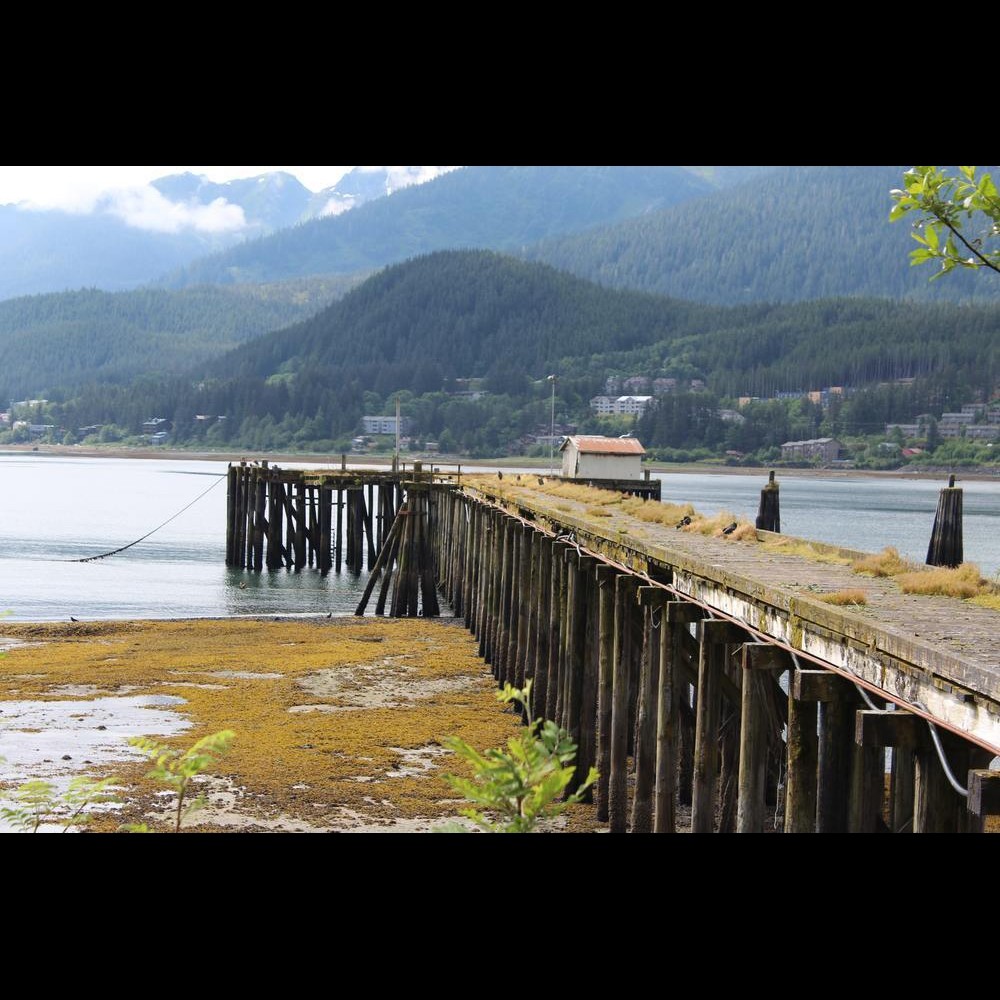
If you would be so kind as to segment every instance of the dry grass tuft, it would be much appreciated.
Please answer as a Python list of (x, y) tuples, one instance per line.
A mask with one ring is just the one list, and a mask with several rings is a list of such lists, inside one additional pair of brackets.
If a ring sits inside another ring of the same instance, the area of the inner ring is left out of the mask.
[(806, 558), (812, 561), (840, 565), (847, 565), (851, 562), (849, 558), (802, 541), (797, 539), (779, 536), (767, 538), (761, 544), (765, 551), (772, 552), (782, 555), (792, 555)]
[(604, 507), (594, 507), (592, 506), (587, 508), (586, 513), (591, 516), (598, 517), (610, 517), (612, 512)]
[(1000, 611), (1000, 594), (994, 593), (980, 594), (970, 599), (968, 603), (984, 607), (991, 610)]
[(898, 551), (894, 547), (888, 546), (879, 553), (852, 563), (853, 572), (879, 577), (897, 576), (902, 573), (917, 571), (917, 566), (901, 557)]
[(939, 595), (956, 597), (965, 599), (974, 597), (980, 594), (987, 582), (982, 580), (978, 567), (971, 563), (964, 563), (956, 568), (931, 568), (897, 575), (896, 580), (902, 592), (912, 594)]
[(818, 600), (834, 605), (842, 606), (855, 605), (867, 605), (867, 595), (865, 591), (858, 589), (846, 589), (826, 594), (817, 595)]

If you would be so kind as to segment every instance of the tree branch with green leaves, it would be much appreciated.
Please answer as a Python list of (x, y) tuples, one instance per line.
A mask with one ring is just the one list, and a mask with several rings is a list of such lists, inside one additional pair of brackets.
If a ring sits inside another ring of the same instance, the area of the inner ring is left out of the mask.
[(921, 246), (910, 254), (911, 266), (938, 260), (940, 269), (932, 276), (931, 281), (958, 268), (976, 270), (987, 268), (1000, 273), (1000, 196), (990, 173), (979, 173), (976, 166), (960, 166), (958, 176), (947, 173), (945, 169), (934, 166), (915, 166), (903, 174), (904, 187), (889, 192), (895, 203), (889, 215), (890, 222), (914, 215), (912, 236)]
[[(503, 704), (518, 702), (528, 721), (518, 735), (508, 740), (507, 751), (493, 749), (480, 753), (457, 737), (447, 737), (441, 742), (471, 764), (474, 774), (471, 779), (450, 775), (445, 776), (451, 786), (473, 804), (460, 812), (485, 832), (508, 833), (532, 833), (540, 819), (556, 817), (572, 804), (579, 802), (599, 775), (593, 767), (575, 792), (561, 799), (576, 773), (575, 759), (577, 747), (568, 733), (551, 721), (532, 718), (530, 710), (532, 680), (528, 680), (523, 690), (507, 685), (496, 696)], [(460, 824), (452, 823), (435, 832), (467, 832)]]

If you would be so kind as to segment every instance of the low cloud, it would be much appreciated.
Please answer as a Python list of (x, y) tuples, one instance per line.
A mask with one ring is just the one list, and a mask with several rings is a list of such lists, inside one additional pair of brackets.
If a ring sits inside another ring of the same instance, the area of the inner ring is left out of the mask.
[(220, 197), (208, 204), (193, 202), (172, 202), (153, 187), (145, 185), (103, 191), (98, 194), (82, 192), (45, 204), (28, 200), (17, 203), (19, 210), (43, 212), (56, 210), (76, 214), (106, 214), (119, 218), (130, 227), (154, 232), (173, 233), (189, 230), (207, 233), (233, 232), (246, 228), (248, 224), (242, 207), (230, 203)]
[(220, 197), (207, 204), (193, 202), (181, 203), (170, 201), (153, 187), (144, 186), (109, 192), (101, 201), (100, 207), (106, 212), (119, 218), (131, 227), (150, 231), (174, 233), (189, 229), (210, 233), (229, 232), (245, 228), (247, 221), (242, 207), (230, 203)]
[(341, 196), (337, 195), (328, 199), (322, 208), (318, 213), (320, 217), (335, 216), (345, 213), (355, 206), (356, 200), (350, 196)]

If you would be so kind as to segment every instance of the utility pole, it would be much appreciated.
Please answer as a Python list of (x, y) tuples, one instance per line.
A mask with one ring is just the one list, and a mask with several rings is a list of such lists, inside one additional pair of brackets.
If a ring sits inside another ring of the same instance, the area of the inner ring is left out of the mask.
[(551, 392), (550, 429), (550, 463), (549, 472), (550, 476), (554, 475), (554, 423), (555, 401), (555, 393), (557, 378), (556, 374), (547, 375), (547, 380), (551, 382), (552, 391)]

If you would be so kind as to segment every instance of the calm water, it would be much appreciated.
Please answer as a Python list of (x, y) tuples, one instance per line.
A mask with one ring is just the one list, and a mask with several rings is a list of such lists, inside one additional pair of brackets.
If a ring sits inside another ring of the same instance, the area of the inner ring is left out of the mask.
[[(155, 618), (232, 615), (353, 613), (367, 576), (282, 572), (254, 574), (225, 569), (226, 462), (99, 459), (17, 454), (0, 456), (0, 609), (16, 620), (53, 620), (109, 618)], [(858, 479), (789, 479), (781, 481), (781, 511), (783, 532), (872, 551), (894, 544), (904, 556), (923, 561), (942, 482)], [(754, 519), (764, 477), (662, 473), (664, 500), (693, 503), (703, 514), (725, 510)], [(988, 576), (1000, 571), (1000, 482), (962, 484), (963, 488), (965, 554)], [(209, 490), (184, 513), (127, 552), (87, 564), (66, 561), (109, 551), (141, 537)]]

